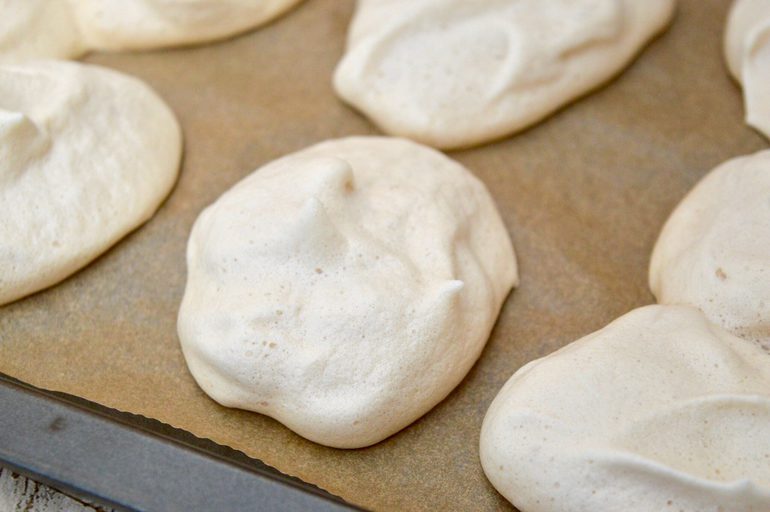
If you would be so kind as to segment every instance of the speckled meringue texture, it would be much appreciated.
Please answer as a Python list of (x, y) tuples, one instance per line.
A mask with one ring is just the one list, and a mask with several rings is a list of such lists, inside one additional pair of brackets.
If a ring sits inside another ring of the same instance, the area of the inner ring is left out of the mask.
[(375, 137), (355, 137), (324, 142), (275, 161), (245, 178), (199, 215), (188, 244), (188, 281), (178, 319), (178, 332), (190, 371), (204, 391), (219, 403), (269, 415), (310, 440), (333, 447), (354, 448), (375, 444), (408, 425), (437, 404), (459, 383), (480, 355), (505, 297), (518, 280), (514, 250), (494, 203), (483, 184), (462, 166), (434, 150), (403, 139)]
[(360, 0), (349, 31), (346, 51), (334, 74), (334, 86), (340, 97), (364, 113), (389, 134), (404, 136), (436, 147), (448, 149), (476, 145), (519, 131), (541, 120), (562, 106), (595, 88), (621, 71), (650, 39), (668, 25), (675, 7), (675, 0), (475, 0)]
[(181, 132), (173, 113), (149, 87), (136, 79), (101, 68), (62, 61), (40, 62), (29, 64), (0, 66), (0, 305), (12, 301), (56, 283), (84, 266), (126, 234), (150, 218), (176, 181), (181, 155)]
[(770, 357), (755, 344), (733, 336), (707, 321), (696, 309), (684, 306), (648, 306), (628, 313), (602, 329), (520, 369), (507, 382), (489, 408), (481, 430), (480, 455), (484, 471), (495, 487), (523, 512), (665, 511), (690, 512), (757, 512), (770, 510)]
[(228, 37), (268, 22), (298, 3), (301, 0), (0, 0), (0, 62), (20, 62), (34, 58), (76, 58), (91, 50), (121, 51), (126, 50), (142, 50), (202, 43)]
[(729, 69), (734, 78), (743, 85), (746, 110), (746, 122), (770, 139), (770, 0), (736, 0), (729, 14), (725, 36), (725, 53)]
[(659, 303), (667, 304), (688, 304), (700, 308), (710, 320), (739, 336), (760, 343), (770, 350), (770, 151), (763, 151), (752, 155), (730, 160), (709, 173), (682, 201), (674, 211), (663, 228), (652, 255), (649, 276), (650, 286)]

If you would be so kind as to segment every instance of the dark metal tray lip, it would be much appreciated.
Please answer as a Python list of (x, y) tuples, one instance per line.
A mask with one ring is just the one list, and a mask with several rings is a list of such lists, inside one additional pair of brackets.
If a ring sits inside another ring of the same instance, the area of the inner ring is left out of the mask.
[[(73, 395), (42, 389), (0, 372), (0, 465), (66, 492), (87, 502), (126, 511), (157, 510), (142, 505), (149, 497), (141, 482), (126, 480), (112, 484), (123, 486), (122, 490), (135, 488), (134, 499), (116, 499), (116, 488), (89, 485), (88, 472), (97, 470), (86, 456), (78, 464), (77, 471), (69, 471), (66, 467), (74, 461), (46, 457), (58, 439), (54, 435), (56, 418), (46, 430), (30, 424), (30, 414), (38, 418), (42, 412), (54, 412), (57, 418), (66, 416), (85, 428), (80, 434), (87, 436), (89, 429), (99, 429), (100, 433), (114, 436), (129, 435), (138, 443), (155, 444), (163, 449), (162, 457), (169, 457), (179, 463), (198, 464), (201, 470), (220, 477), (207, 481), (209, 495), (220, 499), (216, 510), (243, 510), (242, 503), (232, 502), (233, 508), (221, 508), (226, 493), (233, 493), (228, 487), (234, 475), (250, 485), (243, 488), (260, 501), (253, 502), (253, 507), (263, 511), (280, 510), (321, 510), (340, 511), (363, 510), (311, 484), (284, 474), (262, 462), (236, 450), (199, 437), (154, 419), (109, 408)], [(4, 439), (3, 432), (23, 432), (26, 454), (15, 453)], [(169, 475), (164, 492), (185, 492), (182, 488), (172, 489), (178, 475)], [(130, 467), (130, 474), (137, 476), (145, 467)], [(163, 510), (181, 510), (178, 506), (171, 505)], [(40, 466), (41, 461), (45, 461), (46, 470)]]

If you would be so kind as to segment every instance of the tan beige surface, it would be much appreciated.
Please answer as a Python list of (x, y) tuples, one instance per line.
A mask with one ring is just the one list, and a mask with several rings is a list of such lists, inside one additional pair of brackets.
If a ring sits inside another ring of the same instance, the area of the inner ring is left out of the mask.
[(343, 451), (314, 445), (264, 416), (222, 408), (199, 391), (186, 369), (176, 337), (175, 320), (185, 281), (184, 251), (189, 230), (198, 212), (241, 178), (269, 160), (327, 138), (376, 132), (372, 125), (334, 98), (330, 76), (341, 53), (353, 1), (308, 0), (287, 16), (254, 33), (221, 44), (191, 49), (137, 54), (90, 56), (87, 60), (137, 75), (161, 93), (178, 115), (186, 136), (186, 154), (178, 186), (153, 220), (82, 271), (56, 287), (0, 309), (0, 371), (42, 387), (65, 391), (123, 410), (149, 416), (234, 447), (362, 505), (380, 510), (511, 510), (484, 478), (478, 458), (478, 436), (484, 413), (502, 384), (522, 365), (595, 330), (634, 307), (653, 302), (646, 283), (647, 261), (657, 234), (673, 207), (701, 176), (728, 158), (765, 148), (764, 140), (744, 123), (741, 94), (724, 69), (721, 45), (728, 0), (683, 0), (670, 30), (654, 43), (616, 81), (520, 135), (488, 146), (450, 154), (483, 179), (497, 202), (517, 249), (522, 283), (507, 300), (488, 346), (464, 382), (443, 402), (412, 426), (370, 449)]

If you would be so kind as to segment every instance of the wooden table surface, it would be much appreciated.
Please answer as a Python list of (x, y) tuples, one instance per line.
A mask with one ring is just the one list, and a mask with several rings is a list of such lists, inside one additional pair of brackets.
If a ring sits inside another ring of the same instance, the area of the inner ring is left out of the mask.
[(41, 484), (12, 472), (6, 468), (0, 467), (0, 511), (5, 512), (110, 512), (112, 510), (88, 504), (45, 485)]

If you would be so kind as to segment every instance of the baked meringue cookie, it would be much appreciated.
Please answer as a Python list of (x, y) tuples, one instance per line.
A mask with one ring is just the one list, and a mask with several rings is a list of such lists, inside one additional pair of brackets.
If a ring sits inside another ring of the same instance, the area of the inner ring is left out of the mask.
[(178, 319), (178, 333), (189, 369), (202, 389), (220, 404), (267, 414), (311, 441), (338, 448), (358, 448), (376, 443), (408, 425), (437, 404), (460, 382), (481, 353), (505, 297), (517, 282), (517, 267), (511, 242), (492, 199), (481, 182), (462, 166), (434, 150), (398, 138), (354, 137), (324, 142), (270, 163), (234, 186), (199, 216), (192, 231), (187, 252), (188, 280)]
[(274, 19), (301, 0), (70, 0), (74, 5), (86, 45), (93, 49), (117, 51), (122, 50), (140, 50), (200, 43), (225, 38), (256, 27)]
[(766, 0), (735, 0), (728, 18), (725, 40), (725, 52), (729, 70), (735, 79), (743, 85), (746, 111), (746, 122), (770, 139), (770, 2)]
[(76, 58), (91, 50), (119, 51), (124, 50), (141, 50), (188, 45), (222, 39), (256, 27), (275, 18), (301, 0), (0, 0), (0, 62), (22, 62), (29, 59), (52, 58)]
[(754, 512), (770, 510), (770, 357), (754, 344), (733, 336), (707, 321), (696, 309), (683, 306), (648, 306), (628, 313), (602, 329), (520, 369), (507, 382), (489, 408), (481, 429), (480, 454), (483, 469), (495, 488), (524, 512), (654, 511), (703, 512), (707, 511)]
[(150, 218), (175, 182), (181, 157), (181, 132), (173, 113), (150, 88), (136, 79), (102, 68), (63, 61), (40, 62), (0, 66), (0, 304), (4, 304), (57, 283), (88, 263), (126, 234)]
[(661, 304), (688, 304), (700, 308), (711, 321), (739, 336), (760, 343), (770, 350), (770, 151), (763, 151), (753, 155), (730, 160), (709, 173), (681, 202), (665, 224), (652, 254), (649, 273), (650, 288)]
[(349, 30), (346, 52), (334, 73), (334, 86), (340, 97), (363, 112), (388, 133), (407, 137), (441, 148), (454, 148), (480, 144), (512, 133), (536, 123), (567, 103), (595, 88), (615, 75), (639, 52), (642, 46), (669, 23), (675, 7), (675, 0), (475, 0), (358, 0), (356, 12)]
[(20, 62), (31, 59), (46, 58), (66, 59), (79, 57), (86, 51), (69, 0), (0, 0), (0, 63)]

